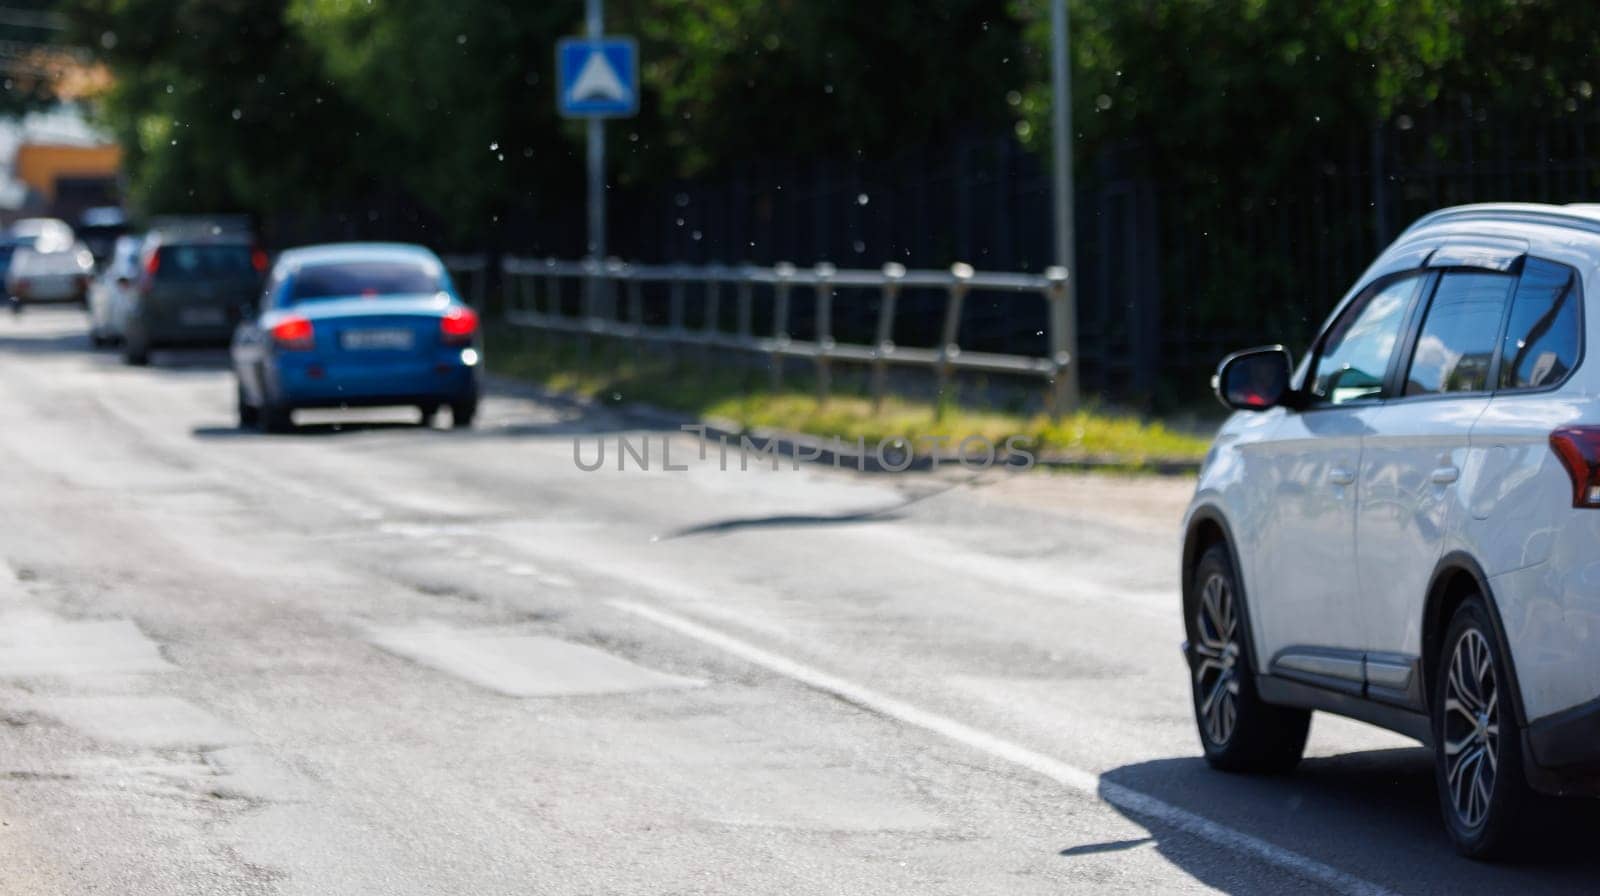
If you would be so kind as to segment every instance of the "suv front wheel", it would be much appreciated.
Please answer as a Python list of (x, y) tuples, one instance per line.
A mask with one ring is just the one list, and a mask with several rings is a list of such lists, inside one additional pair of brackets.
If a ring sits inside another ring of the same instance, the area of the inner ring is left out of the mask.
[(1194, 571), (1186, 617), (1194, 711), (1206, 760), (1212, 767), (1227, 771), (1276, 773), (1291, 770), (1301, 759), (1309, 729), (1310, 711), (1273, 705), (1262, 701), (1257, 692), (1245, 624), (1243, 598), (1226, 544), (1214, 544), (1203, 554)]
[(1530, 805), (1537, 799), (1524, 778), (1520, 733), (1511, 699), (1507, 662), (1489, 618), (1489, 610), (1482, 597), (1473, 595), (1457, 608), (1444, 640), (1435, 677), (1432, 706), (1436, 777), (1444, 823), (1459, 853), (1474, 858), (1508, 857), (1524, 845)]

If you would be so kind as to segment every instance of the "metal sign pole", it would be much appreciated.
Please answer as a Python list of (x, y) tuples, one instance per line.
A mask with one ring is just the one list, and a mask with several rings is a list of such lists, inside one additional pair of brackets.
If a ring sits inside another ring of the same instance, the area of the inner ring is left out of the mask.
[(1070, 65), (1068, 48), (1069, 32), (1067, 0), (1052, 0), (1053, 43), (1052, 52), (1053, 153), (1055, 198), (1055, 263), (1067, 269), (1070, 275), (1075, 277), (1073, 195)]
[(1055, 415), (1077, 408), (1079, 390), (1075, 301), (1077, 275), (1075, 254), (1071, 108), (1072, 98), (1070, 76), (1069, 31), (1067, 0), (1052, 0), (1052, 71), (1054, 199), (1055, 225), (1055, 265), (1061, 268), (1052, 300), (1051, 337), (1057, 380), (1052, 410)]
[[(597, 261), (602, 261), (606, 255), (606, 223), (604, 119), (597, 117), (590, 117), (587, 127), (588, 213), (588, 255)], [(589, 38), (598, 40), (604, 36), (603, 0), (586, 0), (586, 31)]]

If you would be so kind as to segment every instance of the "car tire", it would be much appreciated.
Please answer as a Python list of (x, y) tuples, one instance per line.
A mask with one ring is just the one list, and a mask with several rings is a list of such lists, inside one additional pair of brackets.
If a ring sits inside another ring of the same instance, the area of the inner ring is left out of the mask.
[(123, 346), (123, 361), (130, 366), (144, 366), (149, 364), (149, 347), (145, 339), (135, 331), (131, 331), (125, 335)]
[(1534, 808), (1541, 799), (1529, 786), (1524, 771), (1521, 733), (1512, 697), (1509, 662), (1491, 620), (1489, 607), (1482, 596), (1472, 595), (1454, 613), (1438, 656), (1431, 699), (1436, 781), (1445, 828), (1460, 854), (1475, 859), (1512, 858), (1528, 847)]
[(261, 428), (268, 433), (288, 433), (294, 430), (291, 407), (270, 402), (258, 410)]
[(1269, 704), (1261, 699), (1257, 690), (1243, 600), (1229, 550), (1225, 544), (1214, 544), (1203, 554), (1195, 569), (1185, 610), (1194, 712), (1207, 763), (1218, 770), (1246, 773), (1282, 773), (1291, 770), (1301, 759), (1309, 729), (1311, 711)]
[(260, 409), (248, 403), (242, 385), (236, 383), (236, 395), (238, 426), (242, 429), (257, 428), (260, 424), (261, 413)]
[(451, 403), (452, 421), (452, 427), (458, 429), (472, 428), (477, 411), (478, 403), (476, 397)]

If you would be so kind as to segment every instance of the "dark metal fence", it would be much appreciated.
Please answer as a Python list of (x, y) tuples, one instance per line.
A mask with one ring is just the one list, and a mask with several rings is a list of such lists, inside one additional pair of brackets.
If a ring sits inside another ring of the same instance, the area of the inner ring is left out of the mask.
[[(1411, 221), (1439, 207), (1478, 201), (1574, 202), (1600, 198), (1600, 110), (1530, 114), (1515, 120), (1474, 111), (1434, 109), (1326, 143), (1294, 173), (1263, 189), (1198, 190), (1144, 164), (1138, 147), (1114, 147), (1081, 168), (1076, 202), (1079, 269), (1072, 278), (1078, 325), (1078, 373), (1084, 393), (1134, 405), (1172, 406), (1202, 397), (1214, 362), (1228, 351), (1264, 341), (1304, 346), (1327, 312), (1376, 253)], [(614, 200), (612, 245), (619, 256), (645, 264), (773, 264), (785, 260), (872, 269), (886, 262), (942, 270), (961, 260), (981, 269), (1041, 272), (1051, 262), (1049, 180), (1037, 156), (1006, 138), (967, 138), (940, 149), (917, 149), (891, 161), (794, 160), (743, 164), (710, 178), (644, 190), (619, 188)], [(963, 340), (995, 353), (1040, 354), (1043, 314), (995, 297), (973, 296), (964, 311)], [(582, 237), (577, 208), (556, 210), (505, 239), (523, 255), (578, 257)], [(904, 344), (935, 344), (944, 311), (941, 296), (906, 293), (899, 302)], [(838, 325), (871, 327), (849, 318), (868, 306), (842, 302)], [(1247, 181), (1235, 171), (1218, 171), (1220, 184)]]

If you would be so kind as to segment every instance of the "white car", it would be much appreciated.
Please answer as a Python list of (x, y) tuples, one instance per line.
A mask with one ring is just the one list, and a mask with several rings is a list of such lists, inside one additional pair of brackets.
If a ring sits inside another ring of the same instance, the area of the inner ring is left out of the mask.
[(1222, 401), (1235, 409), (1208, 454), (1184, 525), (1183, 604), (1196, 719), (1207, 761), (1226, 771), (1284, 771), (1300, 760), (1312, 709), (1352, 716), (1414, 737), (1433, 747), (1443, 820), (1459, 851), (1484, 858), (1514, 852), (1542, 795), (1600, 793), (1600, 365), (1585, 362), (1588, 345), (1600, 346), (1600, 281), (1600, 206), (1480, 205), (1443, 210), (1420, 219), (1377, 259), (1338, 306), (1297, 369), (1282, 346), (1246, 351), (1224, 359), (1213, 382)]
[(136, 299), (137, 282), (141, 272), (140, 263), (141, 238), (134, 236), (120, 236), (116, 240), (103, 270), (95, 277), (90, 286), (88, 296), (91, 342), (98, 347), (113, 344), (123, 339), (125, 322), (132, 304)]
[(69, 225), (56, 219), (22, 219), (11, 228), (11, 236), (19, 241), (6, 273), (5, 286), (15, 311), (25, 304), (39, 302), (85, 302), (95, 260), (88, 248), (78, 241)]

